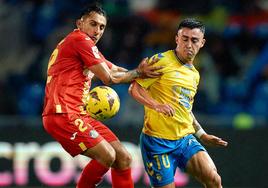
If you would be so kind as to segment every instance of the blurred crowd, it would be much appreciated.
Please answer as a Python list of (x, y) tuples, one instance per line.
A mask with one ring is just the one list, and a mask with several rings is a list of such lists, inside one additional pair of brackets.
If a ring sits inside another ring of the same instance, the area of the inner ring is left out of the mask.
[[(175, 47), (175, 36), (180, 19), (187, 17), (195, 17), (203, 21), (206, 26), (206, 44), (196, 59), (196, 68), (200, 71), (201, 79), (198, 93), (195, 98), (194, 111), (205, 114), (231, 116), (241, 113), (249, 114), (254, 117), (268, 117), (268, 0), (239, 0), (235, 1), (221, 0), (198, 0), (191, 2), (187, 0), (104, 0), (99, 1), (108, 14), (108, 24), (103, 37), (97, 46), (107, 58), (116, 64), (130, 69), (136, 66), (142, 58), (171, 49)], [(58, 42), (67, 34), (75, 28), (75, 20), (79, 15), (80, 11), (89, 0), (0, 0), (0, 62), (1, 66), (0, 73), (0, 114), (9, 115), (19, 114), (24, 115), (40, 115), (42, 111), (43, 99), (47, 64), (50, 54)], [(127, 92), (128, 84), (114, 87), (121, 97), (121, 106), (135, 107)]]

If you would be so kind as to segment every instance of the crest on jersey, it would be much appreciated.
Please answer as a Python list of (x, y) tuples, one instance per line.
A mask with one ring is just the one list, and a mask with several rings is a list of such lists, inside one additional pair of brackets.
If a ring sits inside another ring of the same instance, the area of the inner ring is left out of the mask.
[(93, 55), (94, 53), (95, 58), (100, 59), (101, 58), (99, 54), (98, 49), (96, 46), (93, 46), (92, 49)]
[(97, 131), (96, 130), (92, 130), (89, 132), (89, 136), (93, 138), (97, 138), (99, 135)]

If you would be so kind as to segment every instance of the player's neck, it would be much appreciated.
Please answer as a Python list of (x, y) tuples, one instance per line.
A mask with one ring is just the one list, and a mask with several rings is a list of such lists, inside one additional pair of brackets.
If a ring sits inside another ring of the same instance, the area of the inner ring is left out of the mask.
[(181, 57), (179, 55), (176, 50), (175, 48), (174, 50), (173, 50), (175, 55), (178, 60), (179, 61), (183, 64), (188, 64), (192, 65), (192, 62), (188, 61), (187, 61)]

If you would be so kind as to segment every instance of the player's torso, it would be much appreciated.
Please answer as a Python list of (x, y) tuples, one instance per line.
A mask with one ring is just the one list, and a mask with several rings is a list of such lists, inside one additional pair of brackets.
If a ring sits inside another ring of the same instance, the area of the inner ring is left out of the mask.
[(158, 101), (163, 104), (169, 104), (177, 111), (173, 117), (169, 117), (162, 114), (157, 113), (156, 111), (145, 108), (147, 112), (146, 115), (147, 116), (145, 124), (150, 132), (151, 133), (156, 135), (154, 136), (170, 139), (177, 139), (186, 135), (194, 132), (192, 125), (193, 120), (190, 114), (191, 110), (192, 110), (193, 100), (197, 90), (197, 86), (199, 81), (199, 74), (197, 70), (192, 66), (187, 65), (183, 65), (177, 58), (173, 50), (157, 55), (160, 59), (158, 64), (165, 67), (161, 70), (163, 73), (162, 78), (157, 80), (154, 84), (150, 86), (149, 91), (152, 97)]
[(59, 43), (57, 47), (53, 52), (50, 58), (48, 68), (47, 74), (48, 74), (47, 80), (46, 91), (45, 103), (43, 115), (54, 113), (78, 113), (82, 114), (85, 113), (84, 106), (87, 95), (91, 84), (91, 80), (94, 74), (87, 69), (83, 61), (81, 56), (74, 47), (74, 43), (78, 41), (75, 40), (80, 40), (80, 33), (72, 32), (63, 40)]

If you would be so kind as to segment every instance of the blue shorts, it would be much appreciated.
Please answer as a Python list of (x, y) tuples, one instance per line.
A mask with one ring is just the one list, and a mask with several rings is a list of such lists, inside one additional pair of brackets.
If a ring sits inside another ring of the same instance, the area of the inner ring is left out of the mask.
[(140, 137), (140, 144), (143, 161), (145, 169), (150, 179), (151, 185), (157, 187), (166, 185), (171, 183), (174, 181), (174, 177), (177, 167), (184, 171), (185, 171), (186, 165), (188, 161), (193, 155), (199, 151), (206, 151), (205, 149), (197, 140), (193, 135), (189, 135), (182, 138), (178, 140), (170, 140), (153, 137), (147, 135), (142, 133)]

